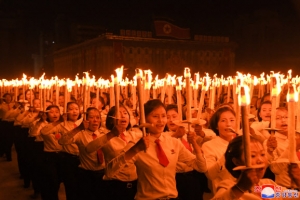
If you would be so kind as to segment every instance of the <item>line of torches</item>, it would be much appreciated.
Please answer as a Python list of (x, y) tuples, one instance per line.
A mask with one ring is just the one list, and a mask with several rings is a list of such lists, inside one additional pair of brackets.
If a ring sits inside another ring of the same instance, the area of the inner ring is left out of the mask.
[[(201, 77), (199, 73), (194, 73), (193, 78), (189, 68), (185, 68), (183, 77), (174, 75), (166, 74), (165, 78), (159, 79), (157, 75), (154, 79), (151, 70), (136, 69), (136, 74), (131, 80), (127, 77), (123, 79), (123, 66), (115, 70), (117, 74), (111, 75), (111, 79), (100, 78), (96, 80), (95, 75), (91, 77), (87, 71), (81, 79), (76, 74), (75, 81), (68, 78), (60, 79), (56, 76), (49, 79), (45, 78), (45, 73), (38, 79), (31, 77), (29, 80), (24, 73), (22, 79), (18, 79), (8, 80), (4, 79), (0, 80), (0, 93), (2, 97), (4, 93), (10, 93), (14, 95), (15, 102), (18, 95), (19, 88), (23, 89), (23, 98), (25, 98), (25, 89), (31, 89), (35, 91), (39, 91), (39, 99), (41, 99), (41, 111), (46, 111), (46, 100), (50, 100), (54, 90), (56, 91), (56, 102), (52, 102), (58, 106), (59, 92), (63, 92), (65, 100), (64, 111), (66, 114), (66, 104), (70, 101), (71, 95), (76, 99), (82, 98), (84, 112), (90, 104), (90, 92), (96, 93), (96, 98), (99, 99), (99, 95), (103, 92), (109, 93), (110, 97), (110, 107), (115, 106), (117, 112), (119, 108), (120, 92), (126, 97), (132, 98), (133, 106), (134, 111), (137, 107), (136, 103), (138, 97), (140, 116), (140, 123), (145, 123), (143, 104), (150, 99), (152, 93), (152, 99), (160, 98), (161, 102), (165, 102), (165, 95), (169, 103), (171, 103), (173, 94), (177, 97), (178, 111), (181, 120), (182, 118), (182, 99), (181, 95), (185, 94), (187, 111), (185, 120), (189, 123), (194, 123), (200, 120), (205, 97), (209, 99), (208, 107), (214, 110), (216, 99), (220, 98), (221, 94), (227, 93), (227, 97), (226, 101), (229, 102), (233, 99), (233, 104), (236, 114), (236, 119), (237, 129), (239, 129), (242, 115), (242, 119), (243, 135), (249, 138), (248, 115), (250, 112), (250, 99), (253, 97), (254, 89), (258, 91), (257, 97), (260, 98), (266, 93), (270, 93), (272, 103), (271, 126), (272, 135), (275, 129), (276, 119), (276, 108), (279, 107), (280, 99), (280, 92), (288, 90), (287, 97), (289, 116), (289, 123), (290, 159), (291, 162), (296, 162), (295, 150), (296, 146), (295, 141), (295, 130), (300, 131), (300, 101), (298, 101), (300, 93), (300, 76), (292, 77), (290, 69), (286, 75), (271, 71), (269, 76), (262, 73), (259, 77), (249, 74), (244, 74), (237, 72), (236, 76), (222, 77), (217, 77), (217, 73), (211, 78), (208, 73)], [(245, 151), (246, 165), (250, 167), (250, 157), (249, 148), (247, 144)], [(199, 110), (196, 120), (192, 118), (192, 109)], [(119, 119), (119, 111), (115, 117)], [(297, 115), (297, 121), (290, 119), (294, 119)], [(244, 140), (249, 144), (248, 138)], [(95, 105), (98, 107), (98, 100)], [(32, 104), (32, 101), (27, 103)], [(200, 98), (198, 102), (198, 95)]]

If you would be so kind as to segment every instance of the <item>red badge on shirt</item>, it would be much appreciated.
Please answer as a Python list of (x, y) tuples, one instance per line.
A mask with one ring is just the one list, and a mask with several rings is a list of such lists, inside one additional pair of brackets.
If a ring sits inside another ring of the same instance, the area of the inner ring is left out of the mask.
[(61, 134), (59, 133), (54, 133), (55, 135), (56, 140), (59, 140), (61, 136)]

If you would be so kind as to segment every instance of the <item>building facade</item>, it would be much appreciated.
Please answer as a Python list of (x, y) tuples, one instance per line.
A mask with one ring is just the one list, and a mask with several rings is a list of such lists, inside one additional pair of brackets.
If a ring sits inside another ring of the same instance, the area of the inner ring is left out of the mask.
[(236, 43), (230, 42), (228, 37), (195, 35), (193, 39), (188, 40), (184, 40), (168, 38), (152, 38), (152, 32), (131, 30), (121, 30), (120, 35), (115, 35), (107, 33), (95, 38), (54, 52), (54, 74), (63, 77), (73, 77), (79, 73), (87, 72), (98, 77), (108, 78), (118, 66), (119, 68), (122, 64), (126, 70), (124, 75), (132, 76), (136, 68), (149, 69), (155, 74), (159, 74), (162, 78), (166, 73), (175, 74), (183, 74), (184, 67), (190, 67), (192, 72), (199, 72), (202, 76), (205, 72), (212, 74), (218, 73), (220, 75), (232, 75), (235, 71), (235, 53)]

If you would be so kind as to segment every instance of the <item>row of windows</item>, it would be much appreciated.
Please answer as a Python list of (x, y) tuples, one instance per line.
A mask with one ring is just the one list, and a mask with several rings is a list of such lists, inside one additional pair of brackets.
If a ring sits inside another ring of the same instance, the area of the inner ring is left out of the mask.
[(174, 50), (158, 49), (154, 50), (147, 48), (136, 48), (132, 47), (126, 48), (128, 47), (123, 47), (123, 53), (128, 54), (154, 54), (152, 53), (159, 54), (164, 54), (179, 55), (183, 55), (192, 54), (197, 55), (201, 57), (221, 57), (224, 55), (223, 51), (179, 51)]

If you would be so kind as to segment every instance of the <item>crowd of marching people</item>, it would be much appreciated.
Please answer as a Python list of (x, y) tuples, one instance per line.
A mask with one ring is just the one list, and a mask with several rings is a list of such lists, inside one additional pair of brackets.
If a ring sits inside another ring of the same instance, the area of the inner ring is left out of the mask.
[[(11, 152), (13, 144), (16, 150), (19, 173), (24, 182), (24, 188), (32, 187), (34, 191), (30, 198), (36, 199), (40, 197), (44, 200), (58, 200), (58, 191), (62, 182), (65, 187), (66, 200), (167, 200), (171, 199), (186, 200), (202, 200), (204, 192), (212, 193), (213, 199), (261, 199), (263, 186), (268, 185), (281, 186), (282, 192), (286, 189), (293, 190), (293, 198), (299, 199), (296, 192), (300, 186), (300, 169), (296, 163), (280, 162), (289, 159), (288, 126), (288, 110), (284, 104), (276, 109), (276, 134), (270, 134), (267, 128), (271, 127), (271, 112), (272, 104), (269, 93), (262, 98), (253, 97), (249, 117), (251, 160), (252, 165), (260, 167), (239, 170), (235, 169), (246, 164), (243, 152), (242, 127), (236, 127), (236, 112), (232, 105), (232, 99), (226, 98), (224, 94), (220, 96), (213, 109), (208, 108), (206, 99), (202, 110), (193, 109), (192, 115), (196, 118), (197, 112), (201, 112), (201, 119), (196, 123), (183, 123), (178, 112), (176, 96), (171, 97), (172, 102), (162, 102), (158, 99), (147, 100), (144, 105), (144, 111), (146, 123), (140, 123), (139, 109), (132, 110), (133, 101), (121, 92), (120, 106), (116, 114), (116, 106), (109, 107), (109, 94), (101, 93), (98, 100), (95, 94), (91, 93), (91, 100), (87, 109), (83, 110), (82, 101), (73, 98), (65, 105), (63, 94), (59, 94), (58, 106), (54, 104), (56, 95), (52, 95), (52, 100), (47, 101), (46, 111), (41, 111), (40, 101), (35, 91), (29, 89), (23, 93), (21, 90), (17, 99), (13, 99), (13, 94), (5, 93), (1, 99), (0, 112), (0, 156), (5, 157), (8, 162), (12, 160)], [(300, 157), (300, 137), (296, 137), (296, 155)], [(182, 100), (183, 120), (186, 114), (186, 100), (183, 93)], [(274, 199), (283, 199), (285, 195), (281, 194)]]

